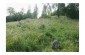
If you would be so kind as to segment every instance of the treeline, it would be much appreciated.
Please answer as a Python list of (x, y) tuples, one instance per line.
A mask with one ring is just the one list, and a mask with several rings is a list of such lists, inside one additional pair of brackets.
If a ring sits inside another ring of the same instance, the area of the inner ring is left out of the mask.
[[(58, 16), (58, 18), (61, 16), (66, 16), (72, 19), (79, 19), (79, 3), (71, 3), (67, 4), (63, 3), (46, 3), (44, 4), (43, 5), (42, 13), (40, 17), (41, 18), (51, 18), (51, 16)], [(28, 18), (34, 19), (32, 18), (37, 18), (38, 14), (38, 10), (37, 3), (34, 8), (34, 12), (32, 13), (31, 14), (31, 9), (28, 9), (26, 13), (24, 13), (24, 9), (22, 8), (20, 12), (15, 12), (15, 9), (11, 7), (10, 6), (7, 10), (9, 14), (10, 15), (6, 16), (6, 22), (15, 21), (17, 21)]]
[[(71, 3), (67, 4), (63, 3), (55, 3), (51, 4), (47, 3), (48, 4), (44, 4), (43, 9), (43, 11), (41, 17), (45, 18), (48, 17), (54, 16), (58, 16), (58, 18), (61, 16), (66, 16), (72, 19), (79, 19), (79, 3)], [(54, 10), (53, 12), (51, 11)]]
[(35, 6), (34, 11), (35, 12), (31, 13), (31, 9), (29, 8), (25, 14), (24, 12), (24, 8), (22, 8), (20, 12), (15, 12), (15, 9), (11, 7), (7, 7), (9, 8), (7, 10), (9, 14), (10, 15), (6, 16), (6, 22), (17, 21), (18, 21), (28, 18), (37, 18), (38, 12), (38, 8), (36, 4)]
[(19, 12), (15, 12), (14, 9), (15, 8), (10, 7), (9, 6), (8, 11), (10, 15), (8, 16), (6, 16), (6, 22), (14, 21), (18, 21), (26, 18), (31, 18), (32, 17), (30, 11), (28, 10), (26, 14), (25, 12), (24, 14), (23, 9)]

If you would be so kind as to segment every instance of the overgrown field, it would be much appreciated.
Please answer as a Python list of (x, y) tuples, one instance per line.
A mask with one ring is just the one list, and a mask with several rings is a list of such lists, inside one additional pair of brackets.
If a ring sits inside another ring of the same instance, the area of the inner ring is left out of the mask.
[[(6, 25), (6, 51), (8, 52), (12, 51), (13, 52), (18, 52), (16, 51), (21, 52), (36, 52), (34, 51), (39, 52), (55, 52), (53, 51), (58, 52), (78, 52), (79, 50), (79, 21), (77, 20), (68, 19), (67, 17), (61, 17), (59, 18), (51, 18), (45, 19), (47, 18), (35, 19), (27, 19), (19, 21), (13, 22), (7, 22)], [(62, 48), (61, 49), (53, 50), (52, 47), (52, 43), (54, 40), (58, 40), (59, 41)]]

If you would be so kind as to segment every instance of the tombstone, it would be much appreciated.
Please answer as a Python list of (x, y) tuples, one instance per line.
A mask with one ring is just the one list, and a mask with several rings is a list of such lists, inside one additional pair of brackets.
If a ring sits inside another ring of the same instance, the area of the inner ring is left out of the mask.
[(52, 49), (55, 50), (60, 49), (60, 44), (58, 40), (54, 40), (52, 44)]

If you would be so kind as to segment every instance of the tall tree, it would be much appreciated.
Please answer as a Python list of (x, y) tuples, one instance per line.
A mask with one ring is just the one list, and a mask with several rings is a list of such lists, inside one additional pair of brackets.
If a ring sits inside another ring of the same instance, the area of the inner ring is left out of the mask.
[(52, 3), (52, 8), (55, 10), (57, 10), (58, 3)]
[(66, 8), (66, 13), (67, 17), (69, 17), (73, 19), (79, 19), (79, 3), (69, 3), (67, 7)]
[(26, 14), (26, 18), (32, 18), (32, 15), (30, 6), (30, 4)]
[(51, 15), (52, 8), (51, 4), (47, 3), (47, 11), (48, 15)]
[(65, 8), (65, 4), (63, 3), (53, 3), (52, 6), (53, 10), (54, 8), (54, 13), (53, 11), (52, 15), (57, 15), (59, 17), (61, 15), (66, 15), (64, 14), (65, 12), (64, 13)]
[(23, 16), (24, 15), (24, 11), (25, 11), (23, 7), (20, 12)]
[(10, 15), (10, 16), (14, 14), (15, 13), (14, 8), (10, 7), (9, 6), (7, 10)]
[(43, 18), (47, 17), (47, 7), (45, 3), (43, 6), (42, 14), (41, 17)]
[(60, 15), (64, 15), (65, 4), (63, 3), (58, 3), (58, 7), (57, 12), (58, 18)]
[(33, 14), (33, 18), (37, 18), (38, 12), (38, 8), (36, 3)]

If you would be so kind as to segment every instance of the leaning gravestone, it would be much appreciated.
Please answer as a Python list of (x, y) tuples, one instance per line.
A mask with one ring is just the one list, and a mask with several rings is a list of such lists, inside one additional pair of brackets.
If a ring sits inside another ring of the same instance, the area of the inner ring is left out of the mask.
[(60, 49), (60, 44), (58, 40), (54, 40), (52, 44), (52, 49), (55, 50)]

